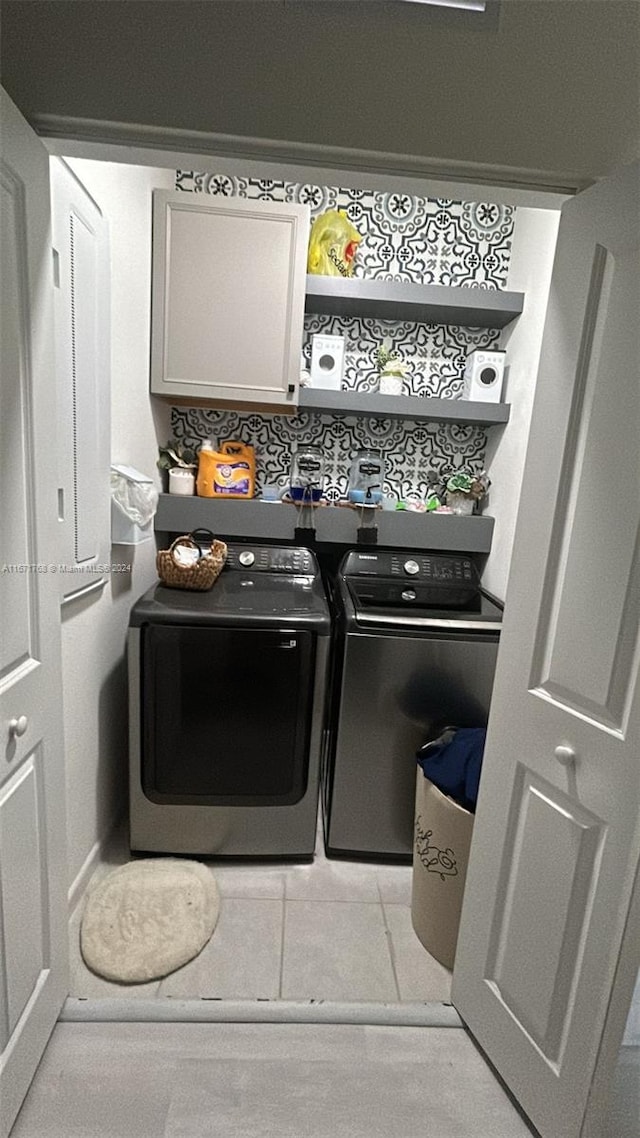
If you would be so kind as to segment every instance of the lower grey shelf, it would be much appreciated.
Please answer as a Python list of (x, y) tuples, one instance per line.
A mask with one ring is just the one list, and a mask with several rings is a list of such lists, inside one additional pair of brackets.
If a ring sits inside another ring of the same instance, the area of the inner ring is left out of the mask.
[(434, 397), (393, 396), (344, 390), (337, 391), (318, 388), (300, 388), (298, 410), (338, 415), (398, 419), (413, 419), (437, 422), (454, 422), (488, 427), (509, 422), (510, 405), (505, 403), (492, 403), (455, 399), (441, 399)]
[[(264, 502), (254, 499), (249, 501), (212, 499), (163, 494), (160, 498), (154, 524), (156, 532), (166, 534), (187, 533), (199, 527), (206, 527), (219, 536), (231, 539), (293, 541), (296, 526), (308, 524), (297, 508), (290, 504)], [(494, 523), (494, 518), (487, 516), (460, 517), (455, 515), (375, 510), (375, 520), (378, 530), (378, 544), (395, 547), (485, 553), (490, 552)], [(369, 512), (350, 508), (326, 506), (307, 511), (312, 514), (315, 525), (317, 542), (343, 544), (351, 547), (357, 544), (358, 530), (364, 523), (360, 515)]]

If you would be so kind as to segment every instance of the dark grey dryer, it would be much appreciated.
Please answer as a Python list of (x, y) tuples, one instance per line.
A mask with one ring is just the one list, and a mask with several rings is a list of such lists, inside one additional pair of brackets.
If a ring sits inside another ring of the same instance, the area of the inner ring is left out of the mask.
[(130, 693), (130, 836), (132, 850), (234, 857), (312, 859), (314, 851), (319, 787), (319, 763), (330, 618), (316, 559), (307, 549), (230, 544), (226, 567), (210, 591), (197, 593), (155, 586), (136, 602), (131, 612), (128, 649)]
[(482, 726), (487, 723), (502, 616), (501, 607), (480, 589), (477, 568), (468, 556), (370, 550), (350, 552), (342, 563), (336, 586), (335, 642), (332, 671), (329, 724), (324, 763), (323, 792), (325, 843), (328, 856), (365, 857), (409, 861), (412, 854), (416, 767), (415, 751), (444, 726)]

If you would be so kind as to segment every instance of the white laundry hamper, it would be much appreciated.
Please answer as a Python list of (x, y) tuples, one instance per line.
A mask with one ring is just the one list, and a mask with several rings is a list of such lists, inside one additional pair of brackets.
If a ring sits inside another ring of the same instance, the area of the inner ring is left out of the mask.
[(416, 782), (411, 913), (414, 931), (423, 945), (431, 955), (448, 969), (453, 969), (473, 827), (474, 814), (443, 793), (425, 775), (418, 765)]

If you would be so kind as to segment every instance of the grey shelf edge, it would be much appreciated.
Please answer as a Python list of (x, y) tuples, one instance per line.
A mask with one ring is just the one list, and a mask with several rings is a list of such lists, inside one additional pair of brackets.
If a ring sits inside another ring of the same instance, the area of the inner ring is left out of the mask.
[(399, 419), (413, 419), (490, 426), (508, 423), (511, 405), (504, 403), (488, 403), (459, 399), (441, 399), (434, 397), (393, 396), (344, 390), (333, 390), (307, 387), (299, 390), (298, 410), (336, 415)]
[[(293, 540), (296, 526), (300, 524), (298, 511), (293, 505), (264, 502), (254, 499), (249, 501), (212, 499), (161, 494), (154, 522), (156, 532), (166, 534), (186, 533), (198, 527), (205, 527), (222, 536), (250, 540)], [(488, 516), (459, 517), (452, 515), (376, 510), (375, 517), (378, 529), (378, 544), (398, 547), (466, 552), (489, 553), (495, 520)], [(357, 531), (362, 524), (361, 511), (343, 507), (319, 507), (313, 511), (317, 541), (351, 546), (357, 544)]]
[(471, 327), (503, 328), (523, 312), (524, 293), (510, 291), (436, 285), (421, 285), (398, 281), (369, 280), (357, 278), (338, 278), (307, 275), (305, 310), (309, 313), (319, 313), (331, 315), (368, 317), (387, 320), (456, 325)]

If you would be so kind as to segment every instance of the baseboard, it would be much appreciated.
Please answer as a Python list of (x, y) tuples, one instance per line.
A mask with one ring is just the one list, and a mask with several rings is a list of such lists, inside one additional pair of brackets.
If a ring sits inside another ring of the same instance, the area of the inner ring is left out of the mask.
[(122, 819), (118, 817), (101, 838), (94, 843), (81, 868), (68, 890), (68, 899), (69, 915), (72, 915), (85, 891), (96, 868), (104, 858), (105, 853), (122, 823)]

